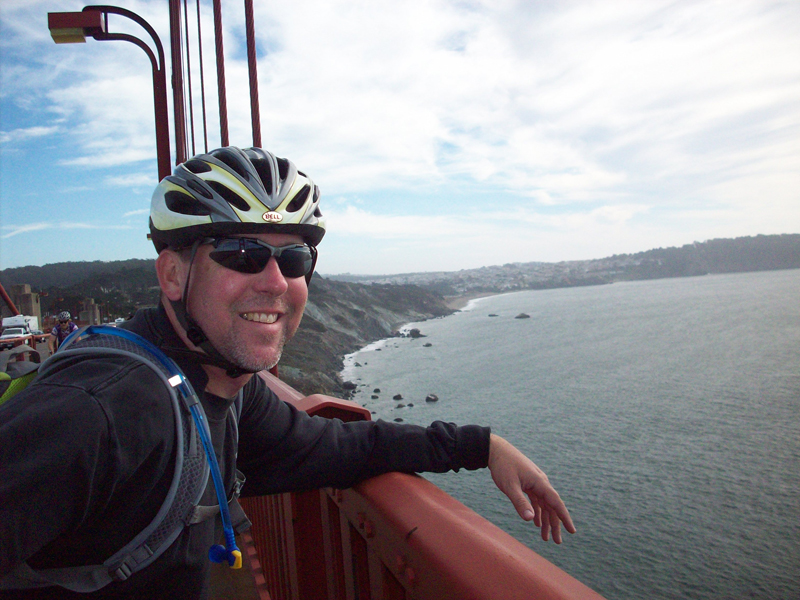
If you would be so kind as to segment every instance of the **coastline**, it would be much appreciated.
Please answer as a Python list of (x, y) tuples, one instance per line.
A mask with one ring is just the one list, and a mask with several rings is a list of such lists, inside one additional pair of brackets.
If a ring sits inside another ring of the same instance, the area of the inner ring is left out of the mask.
[(379, 349), (398, 336), (406, 336), (411, 327), (435, 318), (445, 318), (463, 310), (470, 310), (476, 302), (484, 298), (503, 294), (505, 292), (477, 292), (454, 296), (443, 296), (444, 304), (454, 312), (447, 315), (432, 317), (422, 320), (410, 321), (393, 328), (393, 334), (365, 345), (352, 352), (346, 354), (341, 357), (343, 368), (337, 373), (341, 381), (352, 383), (351, 378), (355, 375), (353, 370), (357, 363), (355, 357), (361, 352)]
[(447, 307), (456, 311), (458, 311), (464, 308), (474, 300), (477, 300), (488, 297), (502, 294), (504, 292), (477, 292), (454, 296), (444, 296), (444, 300)]

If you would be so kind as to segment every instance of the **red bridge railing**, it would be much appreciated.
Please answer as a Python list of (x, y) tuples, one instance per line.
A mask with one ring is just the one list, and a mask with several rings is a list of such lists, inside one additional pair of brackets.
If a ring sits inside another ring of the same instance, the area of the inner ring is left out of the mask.
[[(420, 476), (391, 473), (367, 481), (349, 490), (327, 490), (244, 499), (242, 503), (254, 527), (240, 539), (247, 570), (218, 573), (235, 579), (215, 578), (214, 597), (267, 600), (347, 600), (446, 599), (603, 600), (600, 596)], [(351, 402), (320, 395), (305, 397), (271, 375), (261, 374), (280, 397), (313, 414), (350, 420), (370, 419), (369, 411)]]

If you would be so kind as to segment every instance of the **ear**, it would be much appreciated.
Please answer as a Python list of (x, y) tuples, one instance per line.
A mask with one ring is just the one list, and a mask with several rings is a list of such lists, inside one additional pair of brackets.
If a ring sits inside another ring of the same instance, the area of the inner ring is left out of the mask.
[(180, 300), (183, 292), (183, 288), (185, 281), (185, 265), (179, 254), (170, 249), (165, 249), (159, 255), (156, 261), (156, 270), (161, 290), (169, 300), (174, 301)]

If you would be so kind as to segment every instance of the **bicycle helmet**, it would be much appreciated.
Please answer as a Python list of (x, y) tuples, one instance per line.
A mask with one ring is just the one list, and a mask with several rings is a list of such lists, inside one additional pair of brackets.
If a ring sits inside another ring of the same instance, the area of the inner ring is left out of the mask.
[(60, 321), (69, 321), (71, 318), (71, 314), (67, 311), (60, 311), (62, 312), (58, 313), (57, 318)]
[(172, 175), (164, 177), (152, 195), (150, 219), (151, 238), (158, 253), (167, 247), (180, 248), (189, 246), (198, 239), (220, 235), (259, 233), (287, 233), (300, 235), (306, 243), (316, 247), (325, 233), (325, 221), (319, 209), (319, 188), (290, 161), (258, 148), (241, 149), (230, 146), (199, 155), (175, 167)]

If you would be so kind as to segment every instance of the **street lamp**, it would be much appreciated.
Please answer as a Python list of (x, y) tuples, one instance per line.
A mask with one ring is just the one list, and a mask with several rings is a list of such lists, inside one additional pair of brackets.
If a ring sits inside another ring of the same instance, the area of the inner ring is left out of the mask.
[[(87, 36), (100, 41), (107, 40), (118, 40), (131, 42), (143, 49), (151, 61), (153, 81), (158, 171), (159, 181), (171, 173), (170, 160), (169, 131), (165, 66), (163, 47), (154, 29), (143, 19), (133, 12), (123, 8), (111, 6), (87, 6), (80, 12), (48, 13), (48, 27), (55, 43), (85, 43)], [(157, 58), (148, 44), (136, 37), (128, 34), (108, 32), (108, 14), (116, 14), (127, 18), (139, 24), (150, 36), (156, 48)]]

